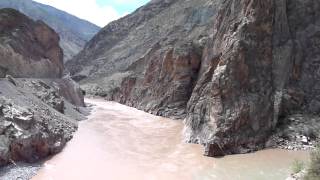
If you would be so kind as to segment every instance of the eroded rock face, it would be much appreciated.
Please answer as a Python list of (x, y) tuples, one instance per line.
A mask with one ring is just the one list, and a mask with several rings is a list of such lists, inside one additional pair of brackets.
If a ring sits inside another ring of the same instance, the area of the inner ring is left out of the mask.
[(74, 59), (67, 64), (74, 78), (80, 81), (89, 94), (100, 95), (109, 100), (114, 100), (159, 115), (180, 118), (185, 118), (185, 133), (187, 141), (205, 145), (205, 155), (217, 156), (235, 153), (243, 153), (263, 148), (271, 133), (289, 117), (296, 114), (308, 121), (306, 114), (318, 115), (320, 107), (318, 78), (319, 72), (318, 61), (320, 56), (319, 37), (320, 2), (309, 0), (237, 0), (211, 1), (207, 0), (173, 1), (152, 1), (132, 14), (108, 25), (89, 42), (84, 50)]
[(149, 52), (141, 61), (147, 64), (146, 71), (140, 74), (136, 70), (136, 68), (140, 68), (141, 64), (135, 64), (131, 67), (134, 73), (123, 79), (119, 88), (113, 90), (113, 93), (107, 93), (106, 98), (143, 109), (151, 113), (163, 116), (168, 116), (178, 118), (183, 118), (185, 114), (185, 107), (191, 94), (197, 75), (200, 65), (201, 56), (192, 44), (187, 44), (179, 49), (171, 48), (163, 50), (159, 50), (159, 46)]
[(84, 98), (85, 93), (80, 87), (80, 85), (73, 80), (72, 80), (70, 76), (64, 76), (63, 78), (52, 81), (56, 84), (56, 90), (57, 90), (59, 95), (63, 97), (69, 102), (74, 105), (78, 107), (85, 107)]
[(80, 86), (69, 77), (64, 77), (61, 79), (16, 79), (19, 81), (18, 85), (29, 90), (31, 92), (45, 103), (49, 105), (53, 108), (62, 113), (64, 113), (65, 105), (65, 101), (66, 101), (77, 107), (85, 107), (84, 100), (84, 96)]
[(55, 30), (59, 35), (61, 39), (60, 41), (60, 45), (63, 50), (64, 60), (65, 61), (69, 60), (81, 50), (82, 50), (86, 42), (88, 42), (101, 28), (87, 21), (78, 18), (66, 12), (57, 9), (50, 6), (45, 5), (32, 0), (0, 0), (0, 8), (12, 8), (18, 10), (22, 13), (35, 20), (41, 20), (47, 24)]
[[(217, 156), (226, 154), (247, 152), (264, 146), (264, 142), (276, 126), (280, 125), (280, 130), (286, 131), (285, 119), (296, 113), (306, 121), (310, 120), (310, 113), (317, 114), (319, 105), (316, 98), (319, 94), (317, 86), (317, 74), (318, 68), (315, 64), (319, 59), (320, 50), (317, 45), (319, 41), (316, 35), (319, 31), (319, 2), (294, 0), (290, 1), (256, 1), (227, 1), (222, 5), (215, 28), (215, 35), (211, 42), (205, 50), (211, 52), (202, 61), (203, 65), (210, 64), (199, 72), (205, 72), (200, 78), (188, 104), (188, 115), (186, 119), (186, 135), (188, 140), (205, 144), (206, 148), (205, 154), (211, 156)], [(300, 133), (290, 133), (290, 136), (303, 136), (307, 139), (312, 138)], [(303, 126), (307, 127), (311, 123), (305, 122)], [(205, 61), (209, 58), (209, 62)]]
[(63, 52), (59, 45), (59, 36), (55, 31), (41, 21), (34, 21), (15, 10), (11, 9), (0, 9), (0, 58), (1, 74), (9, 74), (15, 77), (21, 77), (28, 78), (26, 77), (39, 78), (61, 78), (64, 68), (63, 63)]
[(109, 100), (115, 100), (128, 105), (133, 106), (158, 115), (180, 118), (184, 117), (186, 113), (185, 108), (194, 86), (201, 63), (202, 49), (208, 38), (213, 23), (218, 1), (213, 1), (201, 0), (199, 1), (170, 0), (166, 1), (152, 1), (132, 14), (110, 24), (101, 31), (87, 44), (85, 49), (76, 57), (67, 63), (66, 65), (71, 72), (74, 79), (79, 80), (85, 90), (88, 94), (104, 96)]
[(0, 166), (4, 165), (10, 162), (19, 161), (33, 162), (52, 154), (59, 152), (72, 137), (72, 133), (76, 130), (77, 126), (74, 121), (59, 113), (41, 100), (39, 99), (30, 92), (23, 89), (18, 88), (11, 83), (5, 80), (0, 80), (0, 138)]
[(13, 84), (18, 88), (24, 89), (26, 91), (30, 92), (40, 100), (59, 112), (66, 115), (69, 115), (74, 119), (80, 120), (84, 118), (78, 116), (76, 111), (76, 117), (73, 117), (70, 111), (72, 109), (77, 111), (81, 108), (85, 107), (83, 91), (82, 90), (77, 83), (73, 81), (70, 77), (67, 76), (60, 79), (47, 79), (15, 78), (13, 79), (14, 83)]
[(31, 91), (35, 93), (33, 94), (40, 99), (45, 103), (49, 105), (53, 108), (62, 113), (64, 113), (64, 102), (62, 96), (60, 96), (56, 90), (40, 80), (31, 80), (31, 82), (29, 83), (25, 83), (25, 85), (29, 85), (29, 88), (33, 88), (32, 89)]
[(81, 90), (77, 84), (69, 78), (62, 78), (62, 73), (64, 69), (62, 57), (62, 51), (59, 45), (59, 37), (50, 27), (39, 21), (35, 22), (24, 15), (12, 9), (0, 9), (0, 68), (0, 93), (0, 166), (17, 161), (33, 162), (58, 152), (65, 146), (66, 142), (70, 140), (77, 127), (76, 120), (80, 120), (85, 119), (83, 115), (79, 113), (79, 106), (84, 106), (83, 97)]
[(208, 54), (204, 54), (203, 64), (198, 82), (188, 103), (188, 114), (185, 121), (186, 125), (186, 135), (188, 140), (192, 142), (198, 142), (206, 145), (205, 155), (216, 156), (233, 153), (239, 153), (246, 152), (255, 148), (268, 137), (270, 130), (277, 125), (273, 123), (273, 99), (272, 76), (272, 48), (273, 10), (273, 0), (254, 1), (240, 0), (233, 1), (225, 1), (222, 5), (215, 26), (215, 35), (210, 44), (206, 48)]
[[(280, 7), (279, 5), (279, 10), (283, 15), (283, 21), (279, 21), (278, 23), (282, 30), (275, 31), (279, 34), (277, 37), (278, 42), (274, 44), (274, 49), (283, 49), (283, 51), (274, 53), (276, 57), (282, 57), (281, 61), (287, 63), (280, 69), (286, 73), (285, 78), (282, 82), (284, 85), (282, 89), (278, 87), (278, 91), (282, 93), (282, 105), (279, 116), (285, 116), (297, 113), (309, 113), (318, 115), (320, 111), (319, 97), (320, 93), (319, 85), (318, 81), (320, 77), (319, 71), (320, 53), (320, 18), (320, 2), (308, 0), (309, 1), (294, 0), (296, 1), (284, 1)], [(282, 38), (278, 38), (280, 34)]]

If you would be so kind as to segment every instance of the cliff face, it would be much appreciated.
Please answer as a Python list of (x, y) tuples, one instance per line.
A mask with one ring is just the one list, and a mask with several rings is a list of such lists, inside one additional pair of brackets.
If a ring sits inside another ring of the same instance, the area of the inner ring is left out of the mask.
[(211, 156), (247, 152), (264, 147), (267, 140), (274, 130), (284, 123), (293, 116), (299, 114), (306, 122), (318, 116), (320, 105), (318, 98), (320, 92), (318, 86), (319, 36), (320, 2), (309, 0), (231, 0), (211, 1), (205, 0), (197, 1), (170, 0), (166, 1), (152, 1), (132, 14), (108, 25), (91, 40), (80, 54), (67, 64), (74, 78), (80, 81), (89, 94), (105, 96), (109, 100), (114, 100), (159, 115), (180, 118), (185, 118), (185, 133), (187, 141), (205, 144), (205, 154)]
[(239, 153), (248, 149), (256, 148), (256, 145), (265, 140), (271, 130), (276, 124), (273, 120), (273, 104), (272, 43), (273, 17), (274, 9), (273, 0), (257, 0), (253, 1), (243, 0), (236, 0), (232, 1), (224, 1), (221, 6), (215, 26), (215, 33), (213, 38), (206, 48), (203, 60), (201, 72), (198, 82), (188, 103), (188, 114), (186, 120), (186, 132), (187, 138), (192, 142), (199, 142), (206, 145), (206, 154), (210, 156), (220, 155), (232, 153)]
[(64, 59), (66, 61), (70, 59), (80, 51), (84, 46), (100, 29), (100, 27), (62, 11), (46, 5), (41, 4), (31, 0), (0, 0), (0, 8), (12, 8), (17, 10), (35, 20), (40, 20), (44, 22), (54, 29), (59, 35), (61, 39), (60, 44), (61, 48), (63, 49)]
[[(35, 81), (28, 83), (20, 81), (15, 81), (15, 84), (6, 80), (0, 80), (0, 153), (0, 167), (11, 162), (19, 161), (34, 162), (53, 154), (60, 152), (65, 145), (72, 137), (73, 132), (77, 130), (77, 124), (73, 119), (62, 114), (60, 111), (65, 109), (62, 97), (57, 96), (53, 90), (46, 85), (42, 85)], [(35, 86), (39, 91), (31, 91), (27, 88), (30, 86)], [(43, 89), (40, 91), (41, 85)]]
[(282, 116), (298, 112), (305, 112), (311, 114), (319, 114), (320, 110), (319, 97), (320, 91), (318, 82), (319, 78), (319, 58), (320, 50), (319, 46), (320, 40), (320, 2), (308, 0), (310, 1), (294, 0), (296, 1), (283, 1), (277, 2), (278, 4), (277, 14), (279, 21), (275, 16), (276, 24), (274, 32), (274, 67), (274, 73), (278, 78), (275, 79), (275, 87), (278, 94), (282, 94), (282, 105), (279, 111), (279, 115)]
[(319, 40), (319, 11), (320, 3), (315, 1), (302, 1), (298, 0), (290, 1), (283, 0), (279, 1), (245, 1), (225, 1), (222, 5), (217, 20), (214, 37), (204, 50), (209, 54), (204, 56), (202, 63), (203, 64), (199, 80), (188, 103), (188, 114), (186, 120), (186, 137), (192, 142), (199, 142), (206, 145), (205, 154), (211, 156), (245, 152), (263, 147), (266, 140), (277, 125), (291, 122), (282, 122), (282, 120), (295, 114), (302, 114), (304, 121), (310, 121), (310, 116), (319, 114), (319, 105), (316, 98), (319, 94), (317, 86), (317, 72), (318, 68), (315, 64), (319, 59), (320, 50), (318, 46)]
[(79, 112), (80, 106), (84, 106), (83, 95), (81, 89), (73, 80), (68, 77), (61, 77), (64, 70), (62, 50), (59, 46), (59, 37), (55, 31), (41, 21), (34, 21), (14, 9), (1, 9), (0, 12), (0, 123), (0, 166), (16, 161), (22, 161), (33, 162), (45, 157), (59, 152), (72, 137), (73, 132), (77, 129), (77, 124), (75, 120), (80, 120), (85, 118)]
[(185, 107), (189, 98), (196, 80), (201, 61), (202, 47), (208, 38), (214, 19), (218, 2), (203, 0), (198, 1), (170, 0), (165, 1), (152, 1), (132, 14), (110, 24), (101, 30), (86, 46), (84, 50), (66, 65), (73, 75), (76, 80), (84, 79), (81, 83), (85, 84), (84, 88), (90, 94), (95, 94), (106, 96), (110, 100), (115, 100), (159, 115), (184, 117), (185, 111)]
[(61, 77), (64, 69), (63, 60), (63, 52), (59, 45), (59, 36), (49, 27), (40, 21), (35, 22), (24, 15), (11, 9), (0, 9), (0, 64), (2, 71), (6, 71), (6, 73), (16, 77), (52, 78), (57, 78)]

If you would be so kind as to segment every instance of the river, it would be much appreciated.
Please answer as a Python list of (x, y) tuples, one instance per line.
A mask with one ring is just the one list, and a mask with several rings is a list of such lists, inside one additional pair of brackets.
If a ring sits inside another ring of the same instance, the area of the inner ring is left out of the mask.
[(149, 114), (117, 103), (94, 99), (86, 99), (86, 102), (94, 105), (91, 115), (86, 121), (80, 122), (79, 129), (75, 134), (73, 139), (69, 142), (63, 151), (59, 154), (46, 161), (43, 167), (32, 180), (183, 180), (279, 180), (284, 180), (290, 172), (290, 165), (296, 159), (303, 160), (307, 159), (307, 152), (292, 152), (281, 150), (265, 150), (250, 154), (228, 156), (221, 158), (212, 158), (201, 155), (203, 151), (201, 145), (187, 144), (183, 142), (182, 137), (183, 125), (181, 121), (176, 121), (155, 116)]

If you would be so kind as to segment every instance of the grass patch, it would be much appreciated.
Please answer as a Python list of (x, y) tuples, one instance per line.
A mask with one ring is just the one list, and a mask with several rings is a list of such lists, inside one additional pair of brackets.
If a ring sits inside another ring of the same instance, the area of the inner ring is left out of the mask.
[(307, 172), (304, 178), (304, 180), (320, 180), (320, 146), (318, 146), (315, 151), (311, 152), (310, 157), (310, 163), (307, 169)]
[(304, 165), (305, 166), (303, 161), (297, 160), (295, 160), (292, 165), (291, 168), (292, 172), (295, 174), (299, 173), (300, 172), (304, 169)]

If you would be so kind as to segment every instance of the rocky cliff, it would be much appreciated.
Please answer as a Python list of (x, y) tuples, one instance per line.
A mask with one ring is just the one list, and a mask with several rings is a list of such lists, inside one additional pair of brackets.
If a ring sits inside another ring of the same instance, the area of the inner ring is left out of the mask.
[[(186, 121), (186, 130), (187, 138), (192, 142), (200, 142), (206, 145), (206, 155), (219, 155), (246, 152), (264, 145), (264, 143), (274, 129), (278, 126), (289, 124), (294, 125), (297, 118), (288, 121), (292, 115), (300, 114), (307, 125), (311, 121), (315, 121), (315, 124), (319, 124), (317, 98), (319, 94), (317, 86), (317, 68), (315, 64), (319, 59), (320, 50), (318, 46), (319, 40), (318, 34), (320, 29), (319, 24), (319, 13), (320, 2), (312, 1), (261, 1), (227, 1), (222, 4), (215, 26), (215, 33), (211, 43), (205, 49), (215, 54), (213, 59), (209, 60), (214, 66), (205, 67), (205, 73), (201, 74), (188, 104), (188, 115)], [(318, 137), (319, 133), (311, 132), (311, 127), (306, 127), (299, 132), (295, 132), (296, 136)], [(208, 64), (205, 59), (202, 64)], [(299, 138), (293, 137), (293, 142)]]
[(273, 0), (265, 0), (261, 1), (257, 0), (250, 1), (246, 0), (223, 1), (222, 3), (214, 27), (214, 35), (205, 49), (206, 53), (203, 56), (202, 66), (200, 71), (199, 78), (187, 106), (186, 131), (187, 138), (192, 142), (199, 142), (206, 145), (206, 155), (213, 156), (234, 153), (239, 153), (256, 148), (260, 144), (264, 142), (271, 130), (275, 127), (277, 122), (273, 122), (273, 78), (272, 69), (273, 63), (272, 52), (272, 41), (274, 4)]
[(35, 20), (41, 20), (47, 24), (55, 30), (59, 35), (61, 39), (60, 44), (64, 52), (64, 60), (66, 61), (70, 59), (80, 51), (84, 47), (85, 43), (89, 41), (100, 29), (100, 27), (62, 11), (46, 5), (41, 4), (31, 0), (0, 0), (0, 8), (11, 8), (15, 9), (28, 16)]
[[(296, 141), (298, 138), (315, 139), (320, 136), (313, 128), (305, 127), (305, 124), (320, 124), (318, 115), (320, 104), (318, 98), (320, 94), (318, 86), (319, 36), (320, 2), (311, 0), (219, 0), (215, 1), (203, 0), (172, 0), (160, 1), (154, 0), (133, 13), (104, 27), (67, 66), (75, 79), (79, 81), (88, 93), (101, 96), (159, 115), (184, 119), (186, 124), (185, 133), (187, 141), (205, 145), (205, 154), (211, 156), (248, 152), (265, 147), (272, 134), (281, 132), (281, 139)], [(283, 131), (290, 131), (293, 135), (287, 136)], [(293, 129), (294, 124), (302, 128)]]
[(217, 11), (217, 2), (204, 0), (197, 1), (171, 0), (164, 1), (152, 1), (147, 5), (137, 10), (132, 14), (110, 24), (101, 30), (86, 46), (84, 50), (66, 65), (73, 75), (74, 79), (79, 80), (83, 79), (84, 88), (90, 94), (95, 94), (105, 96), (110, 100), (115, 100), (159, 115), (183, 117), (185, 114), (185, 108), (197, 79), (197, 75), (201, 64), (202, 49), (209, 36), (214, 20), (214, 16)]
[(20, 82), (18, 86), (17, 86), (6, 80), (1, 80), (0, 83), (0, 159), (0, 166), (19, 161), (34, 162), (43, 158), (61, 151), (65, 145), (72, 137), (73, 132), (77, 129), (77, 125), (75, 121), (60, 113), (59, 112), (63, 106), (63, 101), (57, 97), (47, 104), (47, 103), (36, 96), (36, 95), (20, 86)]
[(59, 45), (59, 36), (55, 32), (55, 31), (41, 21), (33, 21), (26, 16), (18, 12), (11, 9), (0, 9), (0, 22), (1, 20), (0, 29), (0, 66), (2, 71), (15, 77), (53, 78), (61, 78), (64, 69), (63, 60), (63, 52)]
[(85, 117), (80, 113), (81, 108), (84, 104), (82, 91), (79, 86), (70, 77), (66, 76), (62, 77), (64, 71), (62, 50), (59, 45), (59, 37), (57, 33), (43, 22), (39, 21), (34, 21), (14, 9), (1, 9), (0, 12), (0, 123), (0, 166), (17, 161), (22, 161), (33, 162), (61, 151), (65, 145), (72, 137), (73, 132), (77, 129), (77, 125), (76, 120), (81, 120)]

